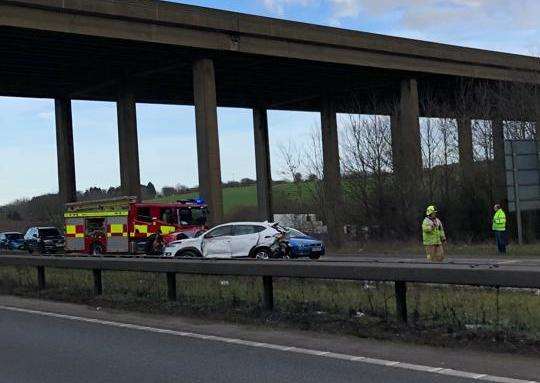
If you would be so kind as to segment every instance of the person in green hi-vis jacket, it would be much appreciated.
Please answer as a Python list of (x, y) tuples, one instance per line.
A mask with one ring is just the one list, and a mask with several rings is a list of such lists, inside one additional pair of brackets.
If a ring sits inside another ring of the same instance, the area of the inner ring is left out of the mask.
[(494, 207), (495, 214), (493, 215), (492, 229), (494, 233), (499, 254), (505, 254), (506, 252), (507, 241), (506, 228), (506, 214), (498, 203)]
[(441, 262), (444, 260), (444, 254), (443, 245), (446, 241), (446, 238), (443, 226), (440, 220), (436, 216), (437, 211), (435, 206), (428, 206), (426, 212), (426, 216), (422, 223), (422, 228), (423, 242), (426, 252), (427, 259), (430, 261)]

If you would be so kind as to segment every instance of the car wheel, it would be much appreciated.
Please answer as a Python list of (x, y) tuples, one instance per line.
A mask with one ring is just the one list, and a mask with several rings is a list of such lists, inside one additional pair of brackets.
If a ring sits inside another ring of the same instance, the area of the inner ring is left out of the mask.
[(183, 251), (181, 250), (176, 253), (175, 257), (179, 257), (194, 258), (198, 258), (201, 256), (195, 251), (191, 250), (187, 250)]
[(29, 247), (28, 248), (27, 250), (30, 255), (34, 254), (33, 253), (33, 249)]
[(316, 260), (320, 259), (320, 255), (311, 255), (308, 257), (312, 260)]
[(271, 253), (268, 249), (262, 248), (260, 249), (256, 249), (254, 252), (254, 258), (260, 260), (266, 260), (270, 259), (271, 255)]

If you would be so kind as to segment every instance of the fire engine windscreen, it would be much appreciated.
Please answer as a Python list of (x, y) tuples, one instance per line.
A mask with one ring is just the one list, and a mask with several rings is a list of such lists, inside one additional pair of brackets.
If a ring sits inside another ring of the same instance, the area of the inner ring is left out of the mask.
[(187, 207), (178, 209), (178, 215), (180, 224), (185, 225), (204, 225), (206, 222), (206, 209), (197, 207)]

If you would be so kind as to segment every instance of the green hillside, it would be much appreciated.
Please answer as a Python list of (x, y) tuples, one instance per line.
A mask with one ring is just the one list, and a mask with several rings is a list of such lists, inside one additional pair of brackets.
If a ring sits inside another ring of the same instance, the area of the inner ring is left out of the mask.
[[(228, 214), (241, 207), (257, 207), (257, 202), (256, 185), (251, 185), (247, 186), (229, 187), (223, 189), (224, 209), (224, 213)], [(273, 185), (274, 198), (287, 201), (293, 201), (297, 200), (298, 190), (296, 184), (288, 182)], [(173, 195), (166, 197), (160, 197), (155, 200), (162, 201), (170, 202), (185, 199), (198, 198), (198, 192), (192, 192), (190, 193)], [(304, 198), (312, 196), (313, 184), (310, 182), (302, 182), (299, 187)]]

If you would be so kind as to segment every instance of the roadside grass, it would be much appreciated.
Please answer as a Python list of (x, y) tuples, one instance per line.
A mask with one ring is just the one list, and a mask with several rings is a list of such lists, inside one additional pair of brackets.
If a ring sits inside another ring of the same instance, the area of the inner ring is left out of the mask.
[(85, 304), (94, 307), (105, 307), (158, 314), (178, 315), (279, 328), (292, 328), (389, 340), (397, 340), (441, 346), (466, 347), (533, 354), (540, 354), (540, 297), (537, 291), (449, 286), (430, 286), (410, 284), (408, 292), (409, 326), (403, 326), (395, 321), (394, 291), (391, 283), (363, 283), (359, 282), (293, 279), (277, 279), (274, 284), (275, 310), (270, 314), (261, 308), (262, 285), (260, 278), (242, 277), (211, 277), (179, 274), (177, 278), (178, 302), (167, 302), (165, 275), (151, 273), (103, 272), (104, 296), (94, 297), (92, 291), (93, 282), (91, 272), (54, 269), (46, 269), (47, 290), (37, 292), (35, 269), (3, 266), (0, 270), (0, 293)]

